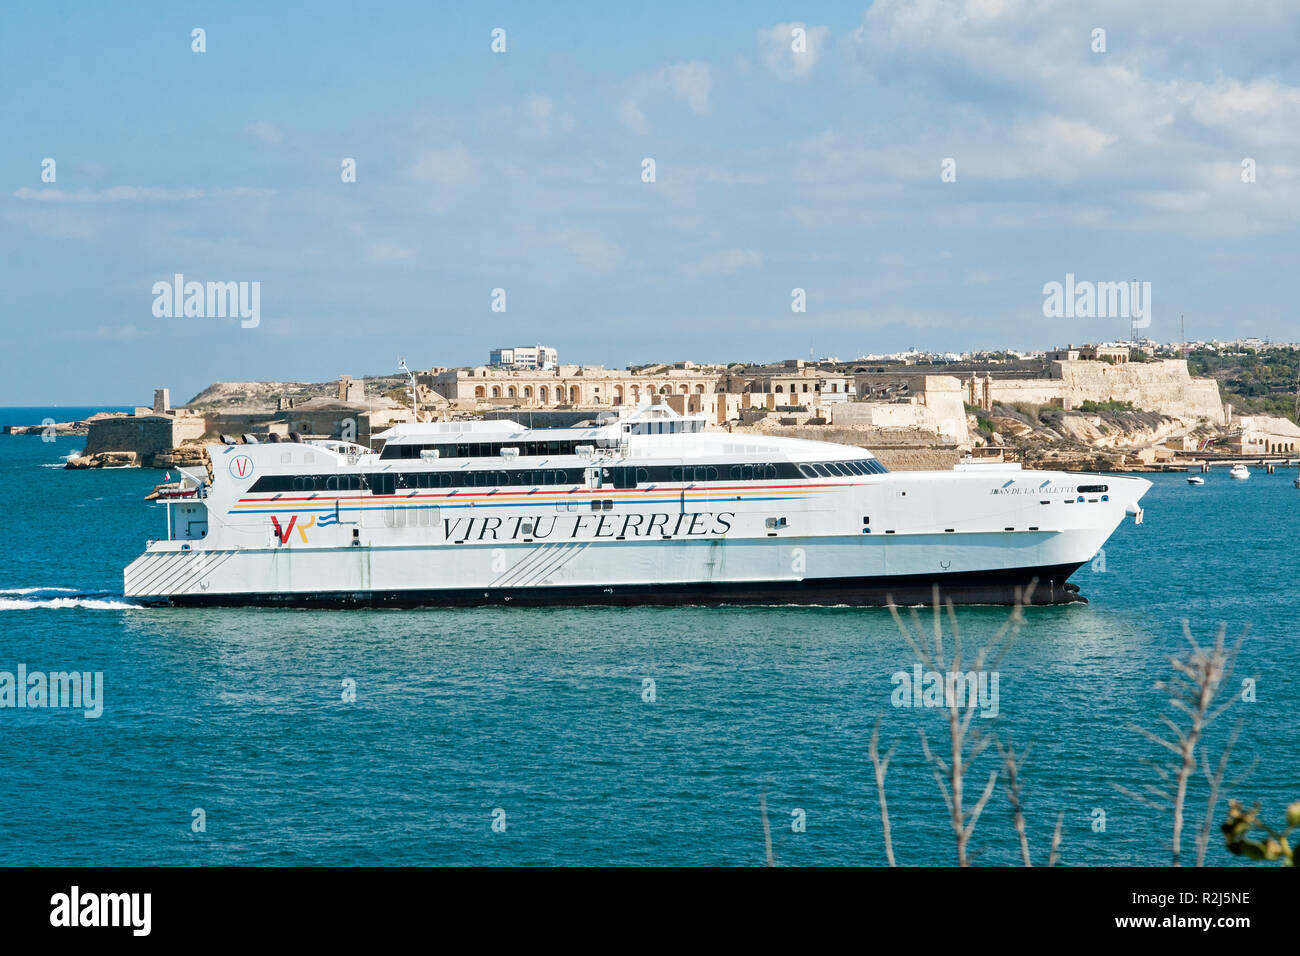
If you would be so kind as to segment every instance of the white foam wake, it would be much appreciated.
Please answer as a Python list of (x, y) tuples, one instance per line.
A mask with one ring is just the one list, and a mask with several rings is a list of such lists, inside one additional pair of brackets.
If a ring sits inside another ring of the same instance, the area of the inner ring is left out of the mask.
[(140, 606), (125, 599), (121, 594), (108, 591), (85, 591), (69, 588), (47, 588), (34, 588), (0, 589), (0, 610), (15, 610), (77, 608), (97, 610), (119, 610), (136, 608)]

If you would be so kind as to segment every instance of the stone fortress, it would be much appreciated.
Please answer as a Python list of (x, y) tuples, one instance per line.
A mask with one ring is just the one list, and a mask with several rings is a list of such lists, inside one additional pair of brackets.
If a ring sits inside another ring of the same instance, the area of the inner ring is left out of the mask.
[[(943, 374), (931, 366), (911, 366), (871, 372), (853, 372), (854, 363), (840, 363), (831, 368), (794, 359), (774, 366), (704, 366), (687, 362), (616, 371), (599, 366), (561, 365), (520, 369), (498, 363), (468, 368), (431, 370), (417, 378), (457, 412), (486, 407), (505, 409), (616, 408), (648, 400), (669, 403), (683, 412), (704, 413), (718, 426), (731, 422), (749, 425), (768, 415), (820, 420), (833, 425), (920, 430), (958, 441), (967, 435), (967, 405), (986, 410), (997, 404), (1055, 405), (1069, 412), (1085, 402), (1121, 402), (1183, 420), (1224, 424), (1225, 415), (1216, 380), (1191, 378), (1184, 359), (1165, 359), (1152, 362), (1130, 362), (1127, 348), (1073, 347), (1048, 353), (1047, 378), (1001, 378), (988, 371), (963, 377)], [(894, 380), (906, 384), (890, 388)]]
[[(1213, 378), (1192, 378), (1185, 359), (1131, 360), (1128, 346), (1070, 346), (1048, 352), (1034, 368), (886, 363), (789, 360), (767, 365), (706, 365), (684, 362), (620, 369), (559, 363), (556, 349), (540, 346), (492, 349), (488, 365), (460, 368), (432, 368), (413, 375), (421, 421), (484, 416), (525, 418), (534, 425), (569, 424), (646, 402), (666, 404), (683, 414), (703, 414), (712, 428), (775, 432), (905, 451), (916, 467), (951, 461), (984, 441), (974, 427), (980, 415), (997, 407), (1052, 408), (1071, 414), (1088, 403), (1112, 403), (1161, 416), (1160, 432), (1138, 437), (1151, 442), (1233, 428), (1237, 453), (1283, 453), (1300, 448), (1300, 428), (1285, 420), (1258, 416), (1234, 419)], [(297, 436), (337, 438), (365, 443), (390, 424), (413, 419), (407, 380), (395, 375), (367, 382), (344, 374), (335, 384), (225, 382), (213, 384), (184, 408), (172, 408), (167, 389), (157, 389), (153, 406), (126, 416), (99, 416), (91, 423), (80, 467), (132, 464), (159, 467), (191, 463), (205, 440), (292, 440)], [(943, 449), (941, 459), (912, 453), (917, 449)]]

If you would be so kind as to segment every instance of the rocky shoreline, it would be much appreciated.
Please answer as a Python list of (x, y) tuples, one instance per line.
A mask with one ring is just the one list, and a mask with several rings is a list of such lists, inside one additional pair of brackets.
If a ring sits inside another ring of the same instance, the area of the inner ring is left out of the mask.
[(89, 455), (70, 457), (66, 462), (65, 468), (77, 470), (104, 468), (144, 467), (162, 470), (185, 467), (203, 469), (211, 473), (210, 459), (205, 444), (192, 443), (143, 456), (134, 451), (103, 451)]

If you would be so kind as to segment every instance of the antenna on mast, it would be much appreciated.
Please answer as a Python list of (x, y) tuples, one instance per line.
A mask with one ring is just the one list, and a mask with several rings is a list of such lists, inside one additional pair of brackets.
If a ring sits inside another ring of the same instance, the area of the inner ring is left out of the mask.
[(414, 421), (418, 423), (418, 400), (416, 380), (414, 374), (410, 371), (405, 362), (404, 358), (399, 358), (399, 371), (407, 373), (410, 384), (410, 393), (412, 401), (413, 415)]

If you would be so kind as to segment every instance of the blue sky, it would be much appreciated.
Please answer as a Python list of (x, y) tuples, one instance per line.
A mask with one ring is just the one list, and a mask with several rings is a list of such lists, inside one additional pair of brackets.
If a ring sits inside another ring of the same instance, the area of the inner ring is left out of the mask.
[[(0, 320), (6, 357), (0, 404), (146, 402), (156, 385), (183, 401), (213, 380), (314, 380), (389, 371), (403, 354), (413, 367), (480, 363), (494, 345), (546, 343), (566, 362), (737, 361), (927, 348), (1036, 347), (1117, 337), (1128, 330), (1122, 319), (1045, 319), (1042, 286), (1072, 273), (1082, 280), (1152, 282), (1153, 338), (1176, 341), (1180, 312), (1192, 337), (1300, 339), (1293, 292), (1300, 216), (1300, 10), (1285, 2), (1021, 2), (1017, 0), (883, 0), (870, 4), (715, 3), (446, 5), (429, 3), (6, 4), (0, 15)], [(152, 285), (178, 272), (193, 280), (261, 283), (261, 321), (154, 317)], [(806, 289), (807, 313), (791, 312), (791, 289)], [(343, 158), (356, 159), (357, 182), (340, 181)], [(491, 30), (506, 30), (506, 53), (491, 52)], [(194, 27), (206, 30), (206, 53), (190, 50)], [(492, 289), (506, 289), (506, 312), (491, 311)], [(956, 182), (940, 181), (944, 158), (956, 160)], [(1255, 160), (1256, 182), (1242, 183), (1242, 159)], [(791, 50), (794, 26), (806, 31), (806, 52)], [(56, 182), (41, 181), (44, 158), (56, 160)], [(655, 159), (656, 182), (642, 182), (643, 158)], [(1091, 50), (1097, 27), (1106, 30), (1106, 52)]]

